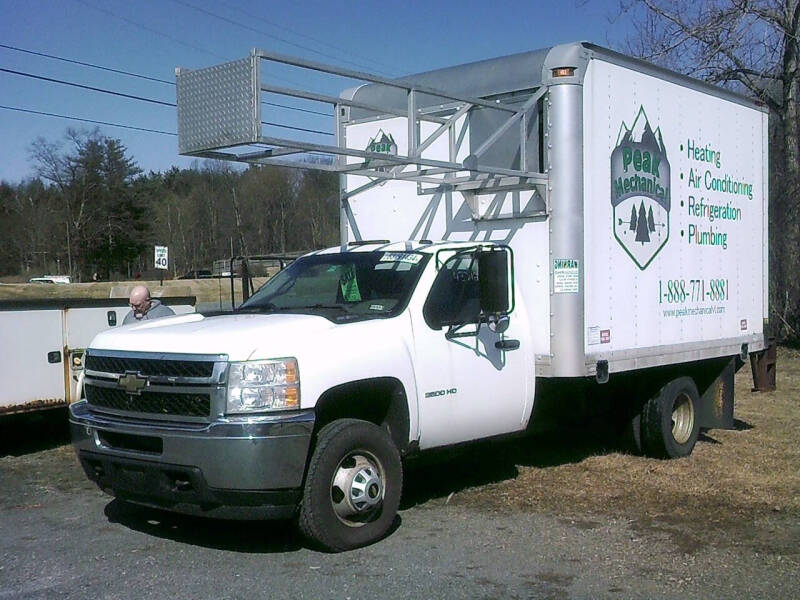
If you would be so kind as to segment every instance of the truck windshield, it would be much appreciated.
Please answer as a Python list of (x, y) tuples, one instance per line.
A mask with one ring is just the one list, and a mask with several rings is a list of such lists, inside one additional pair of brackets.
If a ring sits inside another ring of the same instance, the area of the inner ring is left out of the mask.
[(337, 323), (394, 316), (404, 309), (429, 255), (413, 252), (376, 252), (349, 252), (308, 256), (299, 259), (272, 278), (237, 310), (241, 312), (286, 312), (319, 314)]

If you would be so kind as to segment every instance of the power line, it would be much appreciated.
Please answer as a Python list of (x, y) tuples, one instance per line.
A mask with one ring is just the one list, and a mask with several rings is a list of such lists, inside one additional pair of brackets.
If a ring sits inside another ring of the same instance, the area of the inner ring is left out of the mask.
[[(257, 34), (269, 37), (294, 47), (302, 49), (324, 57), (335, 61), (330, 55), (310, 47), (290, 41), (290, 40), (259, 30), (248, 25), (194, 5), (184, 0), (171, 0), (175, 3), (197, 11), (211, 17), (247, 30)], [(370, 69), (370, 67), (361, 63), (346, 60), (341, 61), (358, 67)]]
[[(0, 67), (0, 72), (4, 72), (35, 79), (69, 86), (107, 94), (156, 104), (175, 108), (176, 104), (136, 95), (128, 94), (107, 89), (95, 87), (38, 75), (30, 73)], [(276, 123), (262, 122), (263, 124), (282, 128), (321, 134), (324, 135), (334, 135), (330, 133), (317, 130), (278, 124)], [(274, 103), (264, 102), (264, 104), (315, 114), (326, 116), (331, 116), (330, 114)]]
[(170, 35), (144, 25), (135, 21), (119, 15), (105, 8), (101, 8), (83, 0), (74, 0), (94, 10), (98, 11), (125, 22), (133, 26), (170, 40), (178, 44), (194, 50), (209, 54), (225, 61), (231, 60), (230, 58), (217, 54), (209, 50), (180, 40)]
[(89, 123), (109, 126), (127, 129), (160, 134), (173, 136), (177, 136), (177, 133), (152, 129), (133, 126), (116, 123), (102, 121), (82, 118), (78, 117), (47, 112), (8, 106), (0, 105), (0, 109), (53, 117)]
[[(124, 75), (175, 86), (174, 82), (141, 74), (78, 60), (22, 48), (0, 43), (0, 47), (20, 52)], [(4, 72), (99, 92), (162, 105), (175, 107), (175, 104), (148, 98), (80, 84), (8, 69), (0, 68)], [(174, 42), (218, 57), (227, 60), (227, 58), (204, 49), (182, 41), (163, 33), (121, 16), (107, 9), (95, 6), (83, 0), (74, 0), (88, 7), (123, 21), (134, 26), (166, 38)], [(174, 0), (179, 3), (236, 25), (270, 37), (274, 37), (289, 44), (326, 56), (325, 54), (315, 50), (254, 29), (242, 24), (181, 1)], [(300, 112), (328, 117), (332, 114), (271, 102), (262, 102), (262, 104)], [(273, 77), (294, 84), (291, 80), (277, 76)]]
[(309, 40), (337, 51), (357, 58), (363, 58), (369, 62), (397, 71), (397, 67), (375, 60), (362, 57), (344, 48), (337, 46), (303, 33), (271, 21), (260, 16), (249, 12), (231, 3), (220, 0), (220, 3), (250, 18), (256, 19), (268, 25)]
[(172, 107), (176, 107), (176, 104), (145, 97), (133, 95), (106, 89), (76, 83), (47, 77), (0, 67), (0, 72), (4, 72), (17, 75), (45, 81), (89, 90), (116, 96)]
[[(164, 135), (177, 136), (177, 133), (110, 122), (83, 118), (79, 117), (16, 107), (0, 105), (0, 109), (65, 119), (94, 124), (103, 125), (138, 131), (162, 134)], [(297, 127), (262, 121), (263, 125), (295, 130), (324, 135), (332, 136), (332, 133), (316, 130)]]
[[(20, 71), (0, 67), (0, 72), (8, 73), (48, 82), (55, 83), (102, 93), (156, 104), (175, 108), (177, 104), (162, 101), (154, 99), (81, 84)], [(262, 124), (275, 127), (329, 136), (333, 133), (318, 130), (269, 122), (262, 121)], [(295, 107), (281, 105), (275, 103), (263, 102), (266, 104), (299, 111), (326, 116), (330, 116), (328, 114)], [(39, 114), (35, 111), (17, 108), (3, 107), (8, 109)], [(63, 118), (71, 118), (61, 115), (57, 115), (50, 113), (39, 113), (51, 116), (60, 116)], [(124, 127), (124, 126), (111, 123), (97, 122), (100, 124), (105, 124)], [(75, 118), (77, 120), (82, 120), (88, 122), (95, 122), (90, 120)], [(135, 129), (140, 128), (128, 127)]]
[(327, 113), (313, 110), (290, 106), (272, 102), (262, 101), (261, 104), (271, 106), (278, 107), (282, 108), (296, 111), (306, 113), (328, 117), (333, 117), (332, 113)]
[[(96, 6), (84, 0), (73, 0), (92, 9), (98, 11), (135, 27), (167, 39), (175, 43), (194, 50), (205, 53), (227, 62), (231, 59), (204, 48), (185, 42), (167, 34), (117, 14), (105, 8)], [(296, 81), (275, 75), (274, 78), (293, 85), (300, 85)]]
[(333, 133), (317, 130), (304, 128), (295, 126), (283, 125), (271, 122), (261, 121), (261, 124), (271, 126), (287, 129), (305, 132), (323, 135), (329, 136), (333, 136)]
[(104, 66), (49, 54), (8, 45), (0, 43), (0, 48), (4, 48), (23, 53), (44, 57), (55, 60), (88, 67), (129, 76), (151, 81), (174, 85), (174, 82), (131, 72)]
[[(137, 73), (86, 62), (46, 53), (12, 46), (0, 43), (0, 48), (4, 48), (20, 52), (78, 65), (129, 76), (146, 80), (158, 82), (174, 86), (176, 85), (174, 81), (165, 80)], [(277, 103), (263, 101), (262, 104), (296, 111), (316, 115), (331, 117), (332, 114), (309, 109), (305, 109)]]

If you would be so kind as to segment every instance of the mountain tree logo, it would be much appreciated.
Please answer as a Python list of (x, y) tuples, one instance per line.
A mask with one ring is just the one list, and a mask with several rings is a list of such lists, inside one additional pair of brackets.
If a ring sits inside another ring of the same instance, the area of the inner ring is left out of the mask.
[(660, 128), (652, 129), (642, 105), (630, 129), (623, 120), (616, 145), (611, 155), (611, 202), (613, 209), (613, 229), (615, 238), (640, 269), (646, 269), (666, 243), (669, 237), (670, 187), (670, 166), (668, 162)]
[[(393, 156), (397, 156), (398, 152), (398, 147), (392, 135), (384, 133), (380, 128), (378, 132), (374, 137), (370, 139), (365, 150), (366, 152), (384, 154)], [(374, 168), (378, 171), (388, 171), (393, 166), (382, 166)], [(369, 166), (371, 159), (365, 160), (365, 166)]]

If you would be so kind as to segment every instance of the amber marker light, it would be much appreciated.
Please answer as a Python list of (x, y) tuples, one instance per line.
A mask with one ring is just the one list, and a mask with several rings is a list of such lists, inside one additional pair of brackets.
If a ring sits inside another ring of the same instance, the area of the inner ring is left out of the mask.
[(567, 77), (574, 76), (576, 69), (575, 67), (561, 67), (552, 69), (552, 75), (554, 78), (563, 77)]
[(285, 408), (294, 408), (299, 406), (299, 390), (295, 387), (290, 387), (285, 389)]
[(286, 384), (295, 384), (298, 382), (297, 363), (293, 360), (287, 360), (285, 363), (285, 380)]

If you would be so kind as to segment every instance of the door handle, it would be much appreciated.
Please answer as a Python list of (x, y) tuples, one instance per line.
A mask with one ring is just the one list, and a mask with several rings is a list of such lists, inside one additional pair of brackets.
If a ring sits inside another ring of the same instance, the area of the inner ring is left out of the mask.
[(495, 348), (502, 350), (517, 350), (520, 346), (520, 341), (513, 339), (506, 339), (495, 342)]

